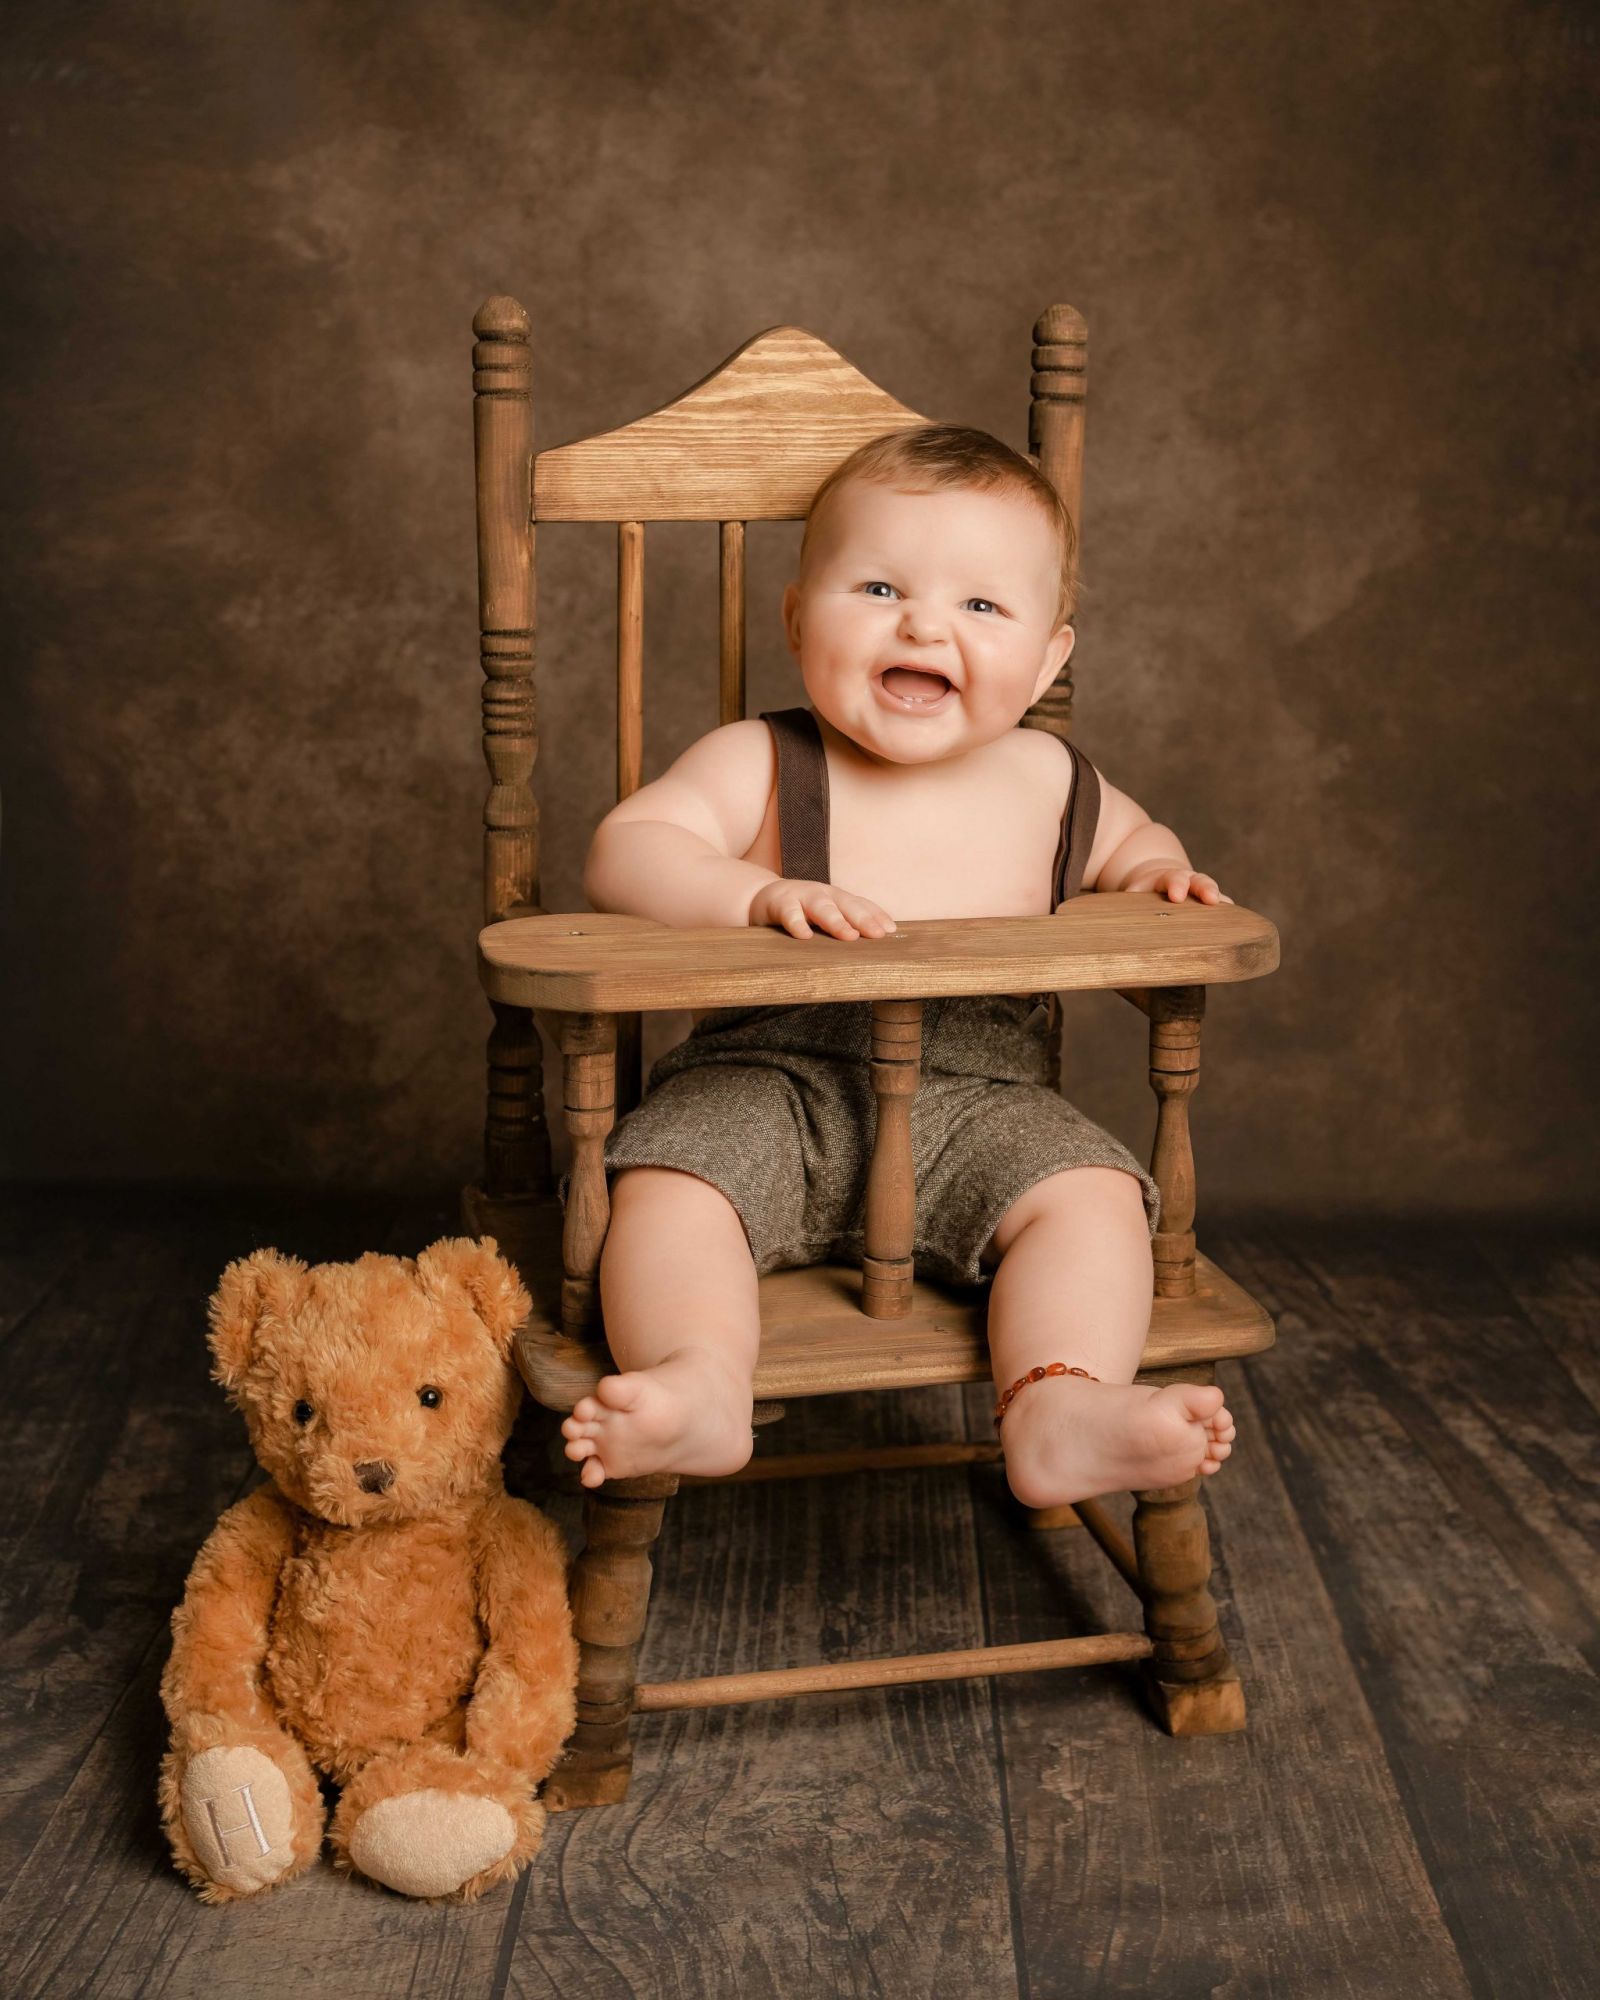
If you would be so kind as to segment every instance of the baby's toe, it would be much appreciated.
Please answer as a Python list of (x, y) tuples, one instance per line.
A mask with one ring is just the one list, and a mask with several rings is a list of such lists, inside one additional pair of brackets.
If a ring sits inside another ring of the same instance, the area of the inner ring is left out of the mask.
[(594, 1455), (598, 1447), (593, 1439), (585, 1437), (569, 1439), (564, 1447), (565, 1455), (570, 1459), (579, 1461)]
[(591, 1424), (603, 1414), (603, 1407), (593, 1395), (583, 1395), (575, 1404), (569, 1418), (563, 1421), (563, 1430), (569, 1423), (584, 1424)]
[(606, 1475), (598, 1457), (592, 1456), (583, 1464), (580, 1473), (580, 1483), (587, 1488), (596, 1487), (604, 1481)]
[(1192, 1421), (1208, 1422), (1221, 1411), (1223, 1403), (1223, 1391), (1215, 1385), (1184, 1384), (1180, 1386), (1179, 1403), (1185, 1414)]
[(595, 1414), (602, 1415), (608, 1410), (630, 1410), (638, 1404), (644, 1387), (644, 1374), (640, 1371), (631, 1371), (623, 1374), (604, 1377), (596, 1384), (596, 1392), (602, 1406)]

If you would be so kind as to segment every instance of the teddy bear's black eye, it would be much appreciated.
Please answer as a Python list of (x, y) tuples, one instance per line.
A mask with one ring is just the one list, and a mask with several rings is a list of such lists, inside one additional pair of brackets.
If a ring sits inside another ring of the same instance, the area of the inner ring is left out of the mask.
[(439, 1407), (442, 1402), (442, 1393), (436, 1386), (428, 1385), (418, 1390), (418, 1400), (424, 1408), (433, 1409)]
[(302, 1427), (310, 1422), (314, 1414), (313, 1406), (307, 1400), (301, 1399), (294, 1404), (293, 1417), (296, 1424)]

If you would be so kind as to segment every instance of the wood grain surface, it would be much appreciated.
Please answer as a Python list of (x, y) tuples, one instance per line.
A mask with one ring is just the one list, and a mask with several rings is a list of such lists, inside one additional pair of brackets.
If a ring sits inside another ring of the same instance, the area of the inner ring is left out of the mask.
[(1495, 2000), (1592, 1991), (1592, 1961), (1600, 1934), (1594, 1885), (1600, 1878), (1600, 1716), (1596, 1648), (1600, 1431), (1594, 1404), (1462, 1232), (1400, 1227), (1267, 1233), (1229, 1248), (1244, 1278), (1280, 1318), (1281, 1343), (1250, 1374), (1265, 1439), (1283, 1474), (1383, 1742), (1393, 1779), (1458, 1953)]
[[(556, 1818), (528, 1875), (469, 1909), (423, 1907), (317, 1869), (284, 1892), (222, 1911), (203, 1908), (170, 1868), (153, 1810), (167, 1622), (193, 1553), (220, 1510), (257, 1477), (240, 1424), (206, 1376), (204, 1301), (228, 1259), (267, 1242), (312, 1259), (417, 1248), (458, 1227), (452, 1204), (138, 1190), (11, 1190), (0, 1213), (0, 1338), (10, 1365), (3, 1549), (7, 1807), (1, 1829), (0, 1952), (6, 1996), (138, 1996), (596, 1996), (1069, 1995), (1588, 2000), (1595, 1954), (1600, 1724), (1594, 1645), (1599, 1259), (1572, 1238), (1323, 1226), (1208, 1230), (1208, 1248), (1280, 1318), (1278, 1346), (1221, 1372), (1241, 1433), (1225, 1470), (1204, 1484), (1222, 1629), (1248, 1693), (1249, 1728), (1232, 1736), (1168, 1739), (1143, 1710), (1130, 1665), (866, 1691), (641, 1718), (627, 1802)], [(685, 1489), (668, 1508), (640, 1670), (649, 1681), (1071, 1636), (1138, 1624), (1137, 1602), (1080, 1531), (1029, 1529), (992, 1463)], [(759, 1439), (760, 1455), (989, 1441), (988, 1390), (977, 1385), (801, 1400)], [(541, 1464), (526, 1421), (510, 1463), (522, 1491)], [(571, 1533), (578, 1502), (557, 1492), (540, 1501)]]
[(1179, 986), (1248, 980), (1270, 973), (1278, 963), (1277, 931), (1267, 919), (1237, 905), (1172, 904), (1151, 891), (1086, 895), (1052, 916), (905, 921), (882, 938), (794, 937), (773, 927), (689, 930), (615, 913), (546, 914), (490, 925), (478, 934), (480, 979), (492, 999), (517, 1005), (573, 1011), (621, 1011), (1080, 989)]
[(542, 451), (533, 462), (533, 515), (539, 521), (772, 520), (801, 518), (821, 481), (852, 451), (875, 437), (928, 421), (896, 401), (818, 337), (791, 325), (757, 334), (679, 399), (615, 430)]
[[(846, 1392), (989, 1380), (990, 1372), (985, 1333), (987, 1289), (914, 1280), (911, 1313), (889, 1322), (866, 1319), (860, 1308), (862, 1273), (843, 1264), (826, 1264), (772, 1272), (758, 1281), (762, 1342), (754, 1388), (758, 1398), (802, 1398)], [(1258, 1352), (1274, 1338), (1270, 1320), (1257, 1303), (1208, 1258), (1197, 1257), (1196, 1291), (1186, 1297), (1155, 1299), (1142, 1368), (1161, 1369)], [(529, 1387), (551, 1408), (570, 1409), (610, 1366), (603, 1347), (564, 1335), (548, 1264), (527, 1266), (534, 1311), (516, 1343), (517, 1359)]]

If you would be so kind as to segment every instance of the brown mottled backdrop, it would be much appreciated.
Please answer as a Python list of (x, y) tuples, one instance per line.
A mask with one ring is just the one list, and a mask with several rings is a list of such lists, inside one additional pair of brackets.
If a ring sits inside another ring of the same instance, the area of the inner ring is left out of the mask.
[[(763, 326), (800, 322), (912, 406), (1024, 440), (1030, 322), (1057, 299), (1086, 313), (1092, 343), (1078, 736), (1111, 778), (1180, 830), (1199, 862), (1282, 929), (1281, 974), (1214, 996), (1196, 1121), (1203, 1209), (1592, 1212), (1592, 857), (1597, 27), (1575, 0), (1183, 8), (1044, 0), (989, 4), (372, 4), (42, 6), (12, 11), (5, 75), (13, 209), (4, 333), (12, 392), (2, 847), (7, 1170), (25, 1175), (439, 1185), (475, 1170), (486, 1015), (474, 977), (481, 795), (469, 377), (470, 316), (487, 293), (513, 291), (533, 315), (540, 442), (611, 426), (672, 397)], [(546, 903), (574, 907), (586, 834), (610, 800), (612, 538), (572, 527), (543, 538), (540, 681)], [(715, 721), (714, 530), (650, 533), (646, 777)], [(1151, 1124), (1140, 1019), (1107, 995), (1072, 1008), (1071, 1094), (1142, 1146)], [(795, 698), (775, 612), (793, 534), (754, 531), (751, 709)]]

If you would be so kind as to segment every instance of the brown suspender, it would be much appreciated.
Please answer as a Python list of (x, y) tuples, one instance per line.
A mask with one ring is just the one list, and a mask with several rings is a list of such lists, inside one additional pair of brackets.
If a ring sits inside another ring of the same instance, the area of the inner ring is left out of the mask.
[(1094, 840), (1100, 809), (1100, 782), (1095, 768), (1085, 754), (1069, 741), (1066, 746), (1071, 756), (1074, 773), (1070, 799), (1058, 847), (1052, 907), (1081, 894), (1083, 876)]
[(760, 715), (774, 735), (778, 766), (777, 787), (782, 874), (786, 879), (831, 881), (829, 842), (829, 787), (826, 757), (816, 719), (809, 709), (797, 707)]

